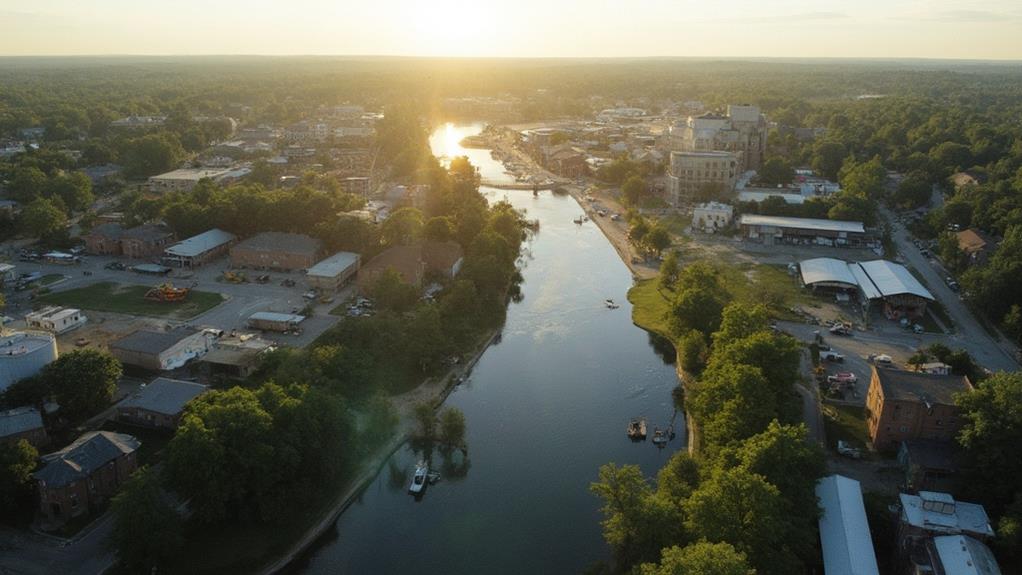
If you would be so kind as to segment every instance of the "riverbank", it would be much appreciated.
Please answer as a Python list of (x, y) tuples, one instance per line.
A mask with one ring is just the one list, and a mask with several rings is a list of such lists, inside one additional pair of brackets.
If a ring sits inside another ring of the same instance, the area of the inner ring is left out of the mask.
[(480, 338), (480, 342), (467, 362), (453, 367), (441, 377), (427, 379), (414, 389), (390, 399), (399, 416), (399, 429), (393, 438), (375, 451), (362, 466), (362, 470), (344, 485), (336, 498), (324, 510), (323, 514), (285, 554), (259, 571), (263, 575), (273, 575), (283, 570), (311, 547), (337, 520), (347, 507), (351, 505), (376, 477), (389, 458), (412, 437), (416, 426), (413, 411), (416, 405), (427, 403), (435, 409), (439, 407), (460, 383), (470, 375), (471, 371), (499, 334), (502, 328), (497, 328)]

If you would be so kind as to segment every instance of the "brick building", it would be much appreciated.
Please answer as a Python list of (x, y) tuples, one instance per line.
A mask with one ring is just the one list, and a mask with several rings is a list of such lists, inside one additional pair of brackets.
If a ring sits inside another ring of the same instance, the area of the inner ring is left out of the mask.
[(176, 428), (187, 403), (209, 390), (208, 386), (191, 382), (160, 377), (141, 388), (116, 406), (118, 419), (134, 425), (172, 430)]
[(942, 440), (952, 440), (962, 426), (959, 408), (955, 405), (954, 396), (959, 393), (971, 391), (973, 388), (967, 376), (937, 375), (874, 367), (866, 400), (867, 422), (868, 432), (875, 448), (879, 450), (897, 449), (902, 441), (917, 439)]
[(230, 250), (231, 265), (235, 267), (263, 269), (275, 269), (292, 271), (310, 268), (318, 261), (322, 247), (321, 242), (306, 235), (272, 232), (265, 232), (254, 236), (234, 245)]
[(41, 457), (43, 467), (34, 473), (40, 496), (40, 511), (49, 526), (58, 526), (75, 517), (90, 513), (100, 508), (110, 499), (137, 468), (137, 451), (141, 444), (137, 439), (129, 435), (105, 431), (85, 433), (64, 449)]
[(6, 411), (0, 412), (0, 442), (16, 442), (24, 439), (37, 448), (47, 444), (49, 440), (40, 412), (36, 409), (29, 407), (22, 407)]
[(122, 255), (136, 259), (149, 259), (160, 255), (167, 246), (173, 243), (174, 237), (172, 232), (162, 226), (148, 224), (129, 229), (125, 229), (121, 224), (115, 222), (98, 225), (83, 237), (87, 253), (95, 255)]

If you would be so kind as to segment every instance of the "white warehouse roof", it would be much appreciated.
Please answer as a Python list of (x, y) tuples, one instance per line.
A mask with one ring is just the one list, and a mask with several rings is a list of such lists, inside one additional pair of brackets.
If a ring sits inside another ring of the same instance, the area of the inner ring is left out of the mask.
[(863, 222), (787, 217), (746, 214), (741, 216), (740, 225), (772, 226), (771, 227), (806, 229), (810, 230), (853, 233), (865, 233)]
[(932, 301), (936, 298), (903, 266), (886, 260), (875, 260), (857, 264), (866, 274), (882, 297), (904, 294), (911, 294)]
[(853, 287), (859, 283), (845, 261), (833, 258), (815, 258), (800, 262), (799, 266), (803, 283), (809, 285), (820, 283), (835, 283), (846, 284)]
[(339, 252), (330, 257), (319, 262), (307, 270), (307, 275), (314, 276), (333, 278), (339, 275), (358, 263), (359, 255), (351, 252)]
[(827, 575), (880, 575), (873, 547), (859, 482), (840, 475), (831, 475), (820, 480), (816, 487), (816, 493), (824, 513), (819, 520), (819, 527), (824, 563), (824, 569)]
[(186, 239), (167, 248), (164, 252), (169, 255), (184, 257), (193, 257), (232, 241), (237, 237), (234, 234), (215, 228)]
[(957, 575), (1001, 575), (1001, 571), (993, 554), (987, 546), (978, 540), (964, 535), (935, 536), (933, 543), (945, 573)]

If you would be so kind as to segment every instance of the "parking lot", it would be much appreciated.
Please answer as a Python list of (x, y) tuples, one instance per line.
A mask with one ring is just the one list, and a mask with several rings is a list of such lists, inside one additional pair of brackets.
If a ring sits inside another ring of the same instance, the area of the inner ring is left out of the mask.
[[(332, 301), (325, 303), (303, 297), (310, 289), (300, 272), (268, 272), (245, 270), (248, 282), (232, 283), (223, 279), (223, 272), (229, 268), (226, 257), (194, 270), (174, 270), (166, 276), (143, 274), (129, 270), (106, 269), (111, 262), (121, 262), (127, 267), (144, 262), (104, 256), (85, 256), (80, 264), (59, 264), (40, 262), (15, 262), (17, 274), (39, 273), (44, 276), (61, 275), (65, 277), (46, 286), (53, 293), (84, 287), (100, 282), (153, 286), (169, 282), (178, 287), (191, 287), (196, 290), (222, 294), (224, 302), (197, 316), (182, 320), (141, 317), (85, 310), (91, 323), (60, 338), (62, 347), (73, 345), (73, 340), (89, 336), (89, 332), (97, 332), (93, 340), (111, 339), (139, 328), (183, 323), (226, 330), (248, 330), (246, 321), (254, 312), (265, 311), (296, 313), (311, 303), (314, 312), (301, 324), (302, 332), (296, 335), (267, 332), (263, 336), (283, 345), (306, 346), (341, 319), (328, 312), (353, 295), (354, 288), (349, 286), (333, 297)], [(31, 290), (17, 291), (10, 290), (6, 293), (7, 301), (6, 315), (19, 320), (32, 309)], [(267, 283), (254, 282), (259, 275), (269, 275)], [(295, 285), (283, 285), (290, 279)]]

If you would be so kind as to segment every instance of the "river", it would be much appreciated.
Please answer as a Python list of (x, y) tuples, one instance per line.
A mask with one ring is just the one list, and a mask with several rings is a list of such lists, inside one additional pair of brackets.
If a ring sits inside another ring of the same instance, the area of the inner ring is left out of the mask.
[[(490, 201), (505, 199), (541, 223), (539, 231), (526, 245), (522, 263), (522, 301), (510, 304), (501, 339), (484, 353), (468, 379), (451, 394), (445, 405), (460, 407), (466, 416), (468, 456), (431, 454), (443, 477), (417, 500), (405, 492), (414, 464), (422, 455), (409, 445), (398, 450), (360, 497), (340, 517), (335, 526), (290, 571), (305, 574), (467, 574), (576, 573), (610, 553), (601, 536), (599, 502), (587, 489), (603, 463), (638, 464), (647, 476), (653, 476), (671, 454), (686, 445), (682, 415), (675, 422), (677, 437), (662, 451), (649, 442), (631, 443), (624, 432), (629, 418), (644, 415), (651, 425), (666, 426), (674, 412), (670, 393), (677, 383), (672, 350), (665, 349), (632, 323), (626, 292), (633, 283), (629, 271), (594, 223), (573, 224), (583, 209), (568, 195), (482, 189)], [(441, 126), (429, 140), (437, 157), (467, 155), (488, 181), (509, 178), (485, 150), (464, 150), (457, 144), (464, 136), (478, 133), (482, 125), (450, 126)], [(610, 297), (621, 306), (610, 310), (603, 302)]]

